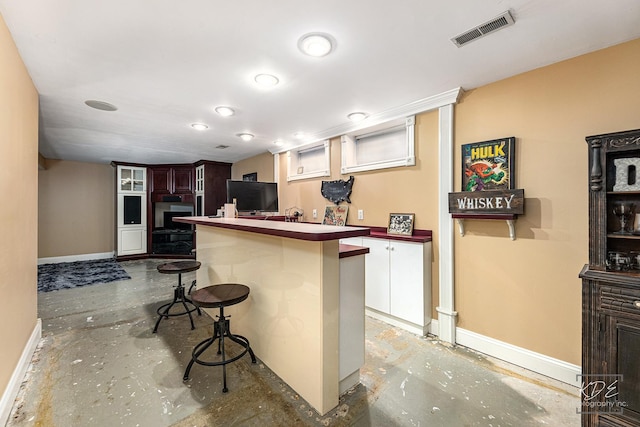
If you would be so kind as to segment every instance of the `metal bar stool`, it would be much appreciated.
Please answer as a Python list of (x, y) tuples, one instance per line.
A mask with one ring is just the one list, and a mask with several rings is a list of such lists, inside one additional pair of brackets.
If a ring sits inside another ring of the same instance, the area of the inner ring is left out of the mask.
[[(182, 274), (200, 269), (201, 264), (199, 261), (188, 260), (184, 261), (169, 262), (157, 266), (157, 270), (163, 274), (178, 274), (178, 283), (174, 289), (174, 297), (172, 302), (160, 306), (157, 310), (159, 316), (152, 333), (156, 333), (161, 320), (166, 318), (188, 314), (190, 321), (192, 331), (195, 327), (191, 313), (196, 310), (200, 316), (201, 312), (199, 307), (194, 304), (190, 299), (185, 296), (185, 288), (182, 282)], [(177, 304), (182, 304), (184, 311), (170, 313), (171, 308)], [(194, 280), (189, 289), (189, 294), (194, 286), (196, 281)]]
[[(237, 304), (247, 299), (250, 291), (249, 287), (241, 284), (218, 284), (193, 291), (192, 298), (195, 305), (205, 308), (219, 308), (220, 312), (214, 324), (212, 337), (204, 340), (195, 346), (192, 352), (192, 358), (187, 367), (183, 378), (184, 382), (188, 380), (190, 371), (194, 363), (207, 366), (223, 366), (223, 394), (228, 391), (226, 379), (226, 365), (239, 359), (249, 352), (252, 362), (256, 364), (256, 357), (250, 346), (248, 339), (242, 336), (231, 334), (229, 316), (224, 316), (224, 307)], [(242, 352), (230, 359), (226, 359), (225, 348), (225, 338), (232, 340), (244, 348)], [(222, 356), (220, 361), (205, 361), (198, 358), (218, 339), (218, 347), (217, 354)]]

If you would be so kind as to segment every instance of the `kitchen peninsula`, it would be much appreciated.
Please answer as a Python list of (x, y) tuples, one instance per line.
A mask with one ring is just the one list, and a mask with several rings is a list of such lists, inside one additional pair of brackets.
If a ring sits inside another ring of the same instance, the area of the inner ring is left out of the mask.
[(196, 225), (197, 259), (203, 264), (197, 273), (198, 288), (223, 283), (243, 283), (251, 288), (249, 299), (244, 303), (229, 308), (227, 313), (231, 315), (231, 330), (248, 338), (257, 357), (286, 382), (322, 415), (338, 405), (340, 394), (359, 382), (359, 369), (364, 361), (364, 255), (368, 249), (339, 244), (339, 239), (369, 235), (369, 228), (236, 218), (180, 217), (175, 220)]

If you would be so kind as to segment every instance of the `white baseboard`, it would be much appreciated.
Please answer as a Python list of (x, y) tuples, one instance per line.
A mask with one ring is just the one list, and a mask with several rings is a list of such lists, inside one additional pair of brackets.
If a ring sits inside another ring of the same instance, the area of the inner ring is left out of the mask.
[(0, 425), (3, 426), (7, 423), (15, 400), (17, 396), (26, 373), (38, 344), (40, 342), (42, 334), (42, 323), (39, 317), (29, 339), (24, 348), (21, 356), (0, 401)]
[(574, 386), (579, 387), (580, 385), (577, 375), (581, 374), (581, 367), (576, 365), (535, 352), (460, 328), (456, 328), (456, 343), (496, 358)]
[(428, 333), (435, 336), (439, 336), (439, 324), (437, 319), (432, 319), (430, 324)]
[(339, 382), (339, 395), (341, 395), (356, 385), (360, 382), (360, 370), (358, 369), (352, 373), (344, 378)]
[(56, 257), (38, 258), (37, 264), (40, 265), (45, 264), (67, 262), (83, 261), (101, 259), (107, 259), (115, 257), (115, 251), (110, 252), (98, 253), (64, 256)]
[(415, 324), (411, 322), (400, 319), (394, 316), (383, 313), (369, 307), (365, 307), (365, 314), (376, 319), (405, 330), (414, 334), (422, 336), (426, 335), (430, 330), (430, 325), (425, 325), (423, 326)]
[[(478, 334), (461, 328), (456, 328), (456, 343), (469, 348), (535, 372), (568, 384), (579, 387), (580, 383), (575, 376), (581, 374), (581, 367), (577, 365), (572, 364), (538, 353)], [(432, 319), (429, 332), (431, 335), (438, 336), (439, 332), (439, 325), (437, 319)]]

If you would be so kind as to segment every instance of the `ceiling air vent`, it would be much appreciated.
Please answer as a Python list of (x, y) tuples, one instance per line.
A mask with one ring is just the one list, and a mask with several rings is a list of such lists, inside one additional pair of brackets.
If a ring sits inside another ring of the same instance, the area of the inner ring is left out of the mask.
[(478, 39), (500, 29), (514, 24), (515, 22), (509, 11), (507, 11), (491, 20), (461, 34), (451, 39), (456, 46), (461, 47), (470, 42)]
[(214, 148), (219, 149), (225, 149), (230, 147), (227, 145), (219, 145)]

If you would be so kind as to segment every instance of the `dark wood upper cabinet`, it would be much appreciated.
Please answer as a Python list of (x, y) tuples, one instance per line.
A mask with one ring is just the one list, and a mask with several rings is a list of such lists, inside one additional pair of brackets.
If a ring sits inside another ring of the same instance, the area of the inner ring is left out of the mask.
[(150, 167), (151, 175), (151, 197), (152, 201), (165, 201), (172, 198), (167, 196), (173, 196), (180, 199), (179, 201), (192, 203), (194, 199), (193, 195), (194, 175), (194, 165), (162, 165), (160, 166), (154, 166)]
[(589, 153), (588, 178), (589, 202), (589, 264), (585, 265), (580, 275), (582, 279), (582, 373), (581, 408), (583, 426), (622, 426), (627, 427), (640, 426), (640, 129), (586, 137)]
[(193, 165), (186, 167), (173, 167), (173, 192), (177, 194), (184, 193), (192, 193), (193, 191), (194, 169)]
[(150, 192), (159, 194), (161, 193), (166, 194), (172, 194), (172, 168), (168, 167), (154, 167), (150, 168), (151, 174), (151, 185)]

